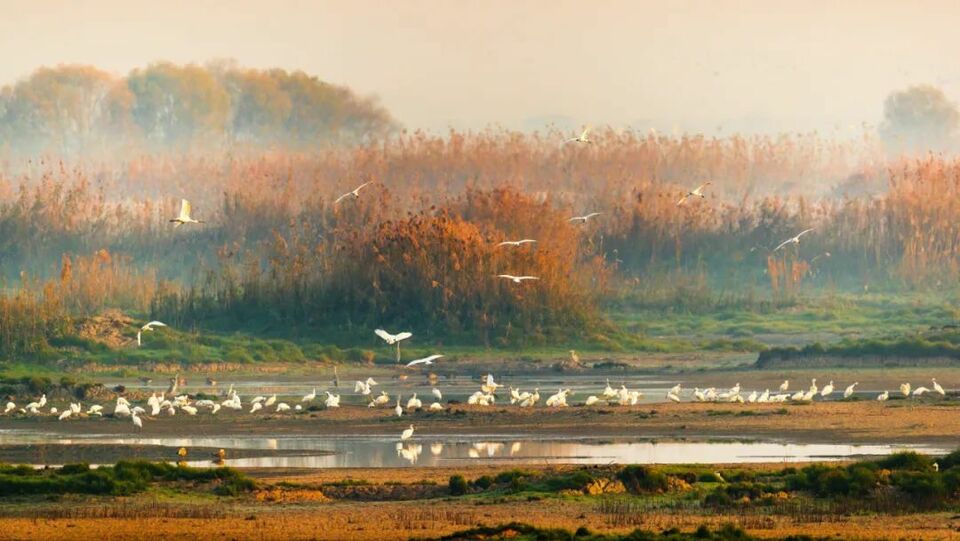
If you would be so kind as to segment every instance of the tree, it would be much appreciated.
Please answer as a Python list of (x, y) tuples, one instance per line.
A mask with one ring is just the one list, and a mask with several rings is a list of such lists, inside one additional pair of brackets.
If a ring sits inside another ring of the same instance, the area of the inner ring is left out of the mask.
[(890, 94), (884, 102), (884, 119), (880, 131), (883, 142), (891, 150), (911, 153), (931, 151), (943, 151), (957, 148), (958, 139), (957, 135), (960, 124), (960, 112), (955, 104), (948, 99), (941, 89), (929, 85), (920, 85)]

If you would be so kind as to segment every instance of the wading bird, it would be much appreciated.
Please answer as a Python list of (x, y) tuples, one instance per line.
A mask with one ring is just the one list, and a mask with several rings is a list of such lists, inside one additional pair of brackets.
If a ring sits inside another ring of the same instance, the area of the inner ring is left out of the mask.
[(440, 354), (436, 354), (423, 358), (414, 360), (406, 364), (407, 368), (421, 364), (426, 365), (432, 365), (434, 360), (444, 357), (444, 355)]
[(529, 276), (517, 276), (505, 274), (500, 275), (496, 277), (510, 280), (517, 284), (521, 283), (528, 280), (539, 280), (539, 277)]
[(413, 336), (411, 332), (401, 332), (396, 334), (392, 334), (382, 329), (375, 329), (375, 334), (382, 339), (389, 345), (396, 345), (396, 362), (399, 363), (401, 358), (400, 346), (400, 342)]
[(795, 236), (788, 239), (783, 242), (774, 249), (773, 252), (777, 251), (789, 244), (794, 244), (799, 245), (801, 237), (805, 234), (814, 230), (812, 227), (803, 231)]
[(137, 334), (137, 343), (138, 347), (142, 345), (141, 335), (144, 332), (152, 331), (154, 327), (167, 327), (166, 324), (159, 321), (151, 321), (141, 327)]
[(567, 139), (565, 143), (575, 142), (580, 143), (586, 143), (588, 144), (593, 142), (588, 139), (588, 134), (592, 127), (587, 126), (582, 132), (579, 136)]
[(889, 391), (886, 390), (877, 396), (876, 400), (879, 401), (886, 401), (889, 397)]
[(503, 241), (496, 245), (499, 247), (507, 246), (518, 247), (530, 243), (536, 243), (537, 241), (533, 239), (524, 239), (516, 241)]
[(404, 441), (409, 439), (413, 436), (414, 430), (414, 426), (411, 424), (409, 427), (402, 432), (400, 437), (401, 441)]
[(932, 378), (933, 390), (938, 393), (942, 396), (945, 396), (945, 392), (941, 385), (937, 382), (935, 378)]
[(344, 199), (352, 196), (356, 199), (359, 198), (359, 191), (371, 183), (369, 182), (365, 182), (351, 191), (344, 194), (340, 196), (334, 201), (334, 205), (338, 204)]
[(711, 184), (711, 182), (706, 182), (695, 189), (686, 193), (677, 203), (677, 206), (683, 205), (688, 198), (693, 197), (706, 198), (702, 191), (707, 186)]
[(572, 222), (581, 223), (585, 223), (589, 220), (601, 214), (600, 212), (593, 212), (586, 215), (580, 216), (574, 216), (567, 221)]
[(845, 390), (843, 396), (844, 400), (849, 398), (854, 394), (855, 390), (855, 388), (858, 384), (858, 382), (854, 382), (854, 383), (848, 386)]
[(191, 212), (191, 205), (189, 201), (182, 198), (180, 210), (178, 217), (173, 219), (170, 219), (169, 222), (174, 223), (174, 227), (178, 227), (181, 225), (191, 223), (206, 223), (203, 221), (194, 219), (190, 216)]

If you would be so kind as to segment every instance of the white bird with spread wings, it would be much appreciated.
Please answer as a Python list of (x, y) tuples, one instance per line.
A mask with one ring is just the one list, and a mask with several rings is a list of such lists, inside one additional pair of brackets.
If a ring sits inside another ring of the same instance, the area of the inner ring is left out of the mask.
[(565, 143), (575, 142), (580, 143), (592, 143), (592, 141), (588, 139), (588, 134), (592, 127), (587, 126), (579, 136), (567, 139)]
[(497, 275), (497, 277), (510, 280), (518, 284), (522, 283), (523, 281), (532, 280), (539, 280), (539, 277), (529, 276), (516, 276), (507, 274)]
[(401, 332), (397, 334), (392, 334), (382, 329), (375, 329), (375, 334), (382, 339), (389, 345), (396, 345), (396, 362), (399, 363), (401, 358), (400, 346), (400, 342), (413, 336), (411, 332)]
[(167, 325), (159, 321), (152, 321), (144, 325), (143, 325), (137, 333), (137, 341), (138, 347), (142, 345), (141, 337), (143, 332), (152, 331), (154, 327), (167, 327)]
[(533, 239), (524, 239), (516, 241), (504, 241), (497, 244), (498, 247), (507, 246), (519, 247), (525, 244), (536, 243), (537, 241)]
[(195, 219), (191, 217), (191, 212), (192, 208), (190, 202), (182, 198), (180, 211), (178, 217), (168, 221), (175, 224), (174, 227), (178, 227), (181, 225), (191, 223), (205, 223), (204, 221)]
[(692, 197), (696, 197), (705, 198), (705, 195), (703, 193), (703, 189), (711, 184), (711, 182), (706, 182), (695, 189), (686, 193), (677, 203), (677, 206), (683, 205), (688, 198)]
[(593, 212), (586, 215), (573, 217), (568, 220), (570, 222), (585, 223), (589, 220), (601, 214), (600, 212)]
[(406, 364), (407, 367), (411, 367), (422, 364), (425, 365), (432, 365), (434, 361), (445, 356), (441, 354), (434, 354), (424, 358), (417, 359)]
[(794, 244), (799, 245), (801, 237), (805, 234), (814, 230), (813, 228), (808, 228), (810, 229), (805, 230), (793, 237), (786, 240), (776, 247), (773, 251), (774, 252), (778, 251), (785, 246), (789, 244)]
[(359, 192), (365, 187), (372, 183), (370, 182), (365, 182), (353, 190), (342, 195), (337, 198), (334, 202), (335, 205), (341, 202), (342, 200), (351, 196), (355, 198), (359, 198)]

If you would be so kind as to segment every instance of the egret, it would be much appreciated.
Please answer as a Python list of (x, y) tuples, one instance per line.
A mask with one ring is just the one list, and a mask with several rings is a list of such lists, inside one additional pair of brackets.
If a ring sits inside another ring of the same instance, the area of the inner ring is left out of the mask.
[(413, 436), (414, 430), (414, 426), (411, 424), (409, 427), (402, 432), (400, 437), (401, 441), (404, 441), (409, 439)]
[(276, 412), (283, 412), (288, 411), (290, 410), (290, 406), (288, 404), (284, 403), (279, 403), (276, 408)]
[(756, 403), (759, 397), (758, 392), (755, 390), (751, 392), (751, 393), (746, 400), (749, 403)]
[(539, 277), (531, 276), (518, 276), (506, 274), (501, 274), (496, 277), (505, 279), (510, 280), (518, 285), (524, 281), (535, 280), (539, 280)]
[(428, 409), (431, 411), (438, 411), (443, 410), (443, 405), (438, 402), (432, 402)]
[(406, 364), (406, 367), (410, 367), (415, 366), (420, 364), (427, 365), (432, 365), (434, 361), (445, 356), (441, 354), (434, 354), (427, 357), (419, 359), (414, 360)]
[(3, 413), (6, 414), (12, 411), (16, 408), (16, 404), (12, 401), (8, 401), (5, 406)]
[(352, 196), (356, 199), (359, 199), (359, 191), (371, 183), (372, 182), (365, 182), (353, 190), (346, 193), (340, 196), (334, 201), (334, 205), (338, 204), (344, 199), (348, 197)]
[(72, 415), (73, 411), (72, 410), (68, 408), (61, 413), (58, 418), (59, 421), (62, 421), (68, 418)]
[(681, 384), (678, 383), (669, 390), (668, 393), (678, 395), (680, 394), (682, 389)]
[(608, 400), (617, 397), (617, 391), (610, 386), (609, 379), (606, 380), (606, 386), (603, 391), (601, 395), (603, 398)]
[(805, 234), (814, 230), (812, 227), (801, 232), (795, 236), (788, 239), (783, 242), (774, 249), (773, 252), (777, 251), (789, 244), (794, 244), (799, 245), (801, 237)]
[(923, 395), (924, 393), (929, 391), (929, 389), (923, 386), (916, 388), (912, 393), (913, 396), (917, 396), (918, 397)]
[(276, 403), (277, 397), (275, 393), (264, 402), (264, 407), (269, 407)]
[(154, 327), (167, 327), (167, 325), (159, 321), (151, 321), (141, 327), (137, 334), (137, 341), (138, 347), (142, 345), (141, 336), (143, 332), (152, 331)]
[(521, 246), (525, 244), (536, 243), (537, 241), (533, 239), (524, 239), (516, 241), (504, 241), (497, 244), (497, 247), (509, 246), (513, 247), (517, 247)]
[(879, 401), (884, 401), (888, 400), (889, 396), (889, 391), (885, 390), (882, 393), (877, 396), (876, 400)]
[(782, 393), (787, 391), (789, 387), (789, 380), (784, 380), (784, 381), (779, 387), (779, 391)]
[(374, 407), (386, 404), (389, 400), (389, 395), (383, 390), (380, 395), (373, 399), (367, 407)]
[(817, 394), (818, 390), (818, 387), (816, 383), (816, 378), (812, 378), (810, 387), (809, 388), (808, 392), (813, 395)]
[(589, 144), (593, 142), (588, 139), (588, 134), (592, 127), (588, 126), (579, 134), (581, 135), (571, 138), (567, 139), (564, 143), (576, 142), (577, 143), (585, 143)]
[(189, 201), (185, 199), (182, 199), (179, 215), (177, 218), (169, 220), (169, 222), (174, 223), (174, 227), (190, 223), (204, 223), (204, 221), (194, 219), (190, 216), (191, 212), (191, 205)]
[(591, 395), (592, 396), (588, 396), (584, 404), (586, 406), (591, 406), (597, 403), (599, 400), (597, 396)]
[(401, 358), (400, 346), (400, 342), (413, 336), (411, 332), (401, 332), (394, 335), (382, 329), (375, 329), (375, 334), (385, 341), (389, 345), (396, 345), (396, 362), (399, 363)]
[(820, 394), (822, 398), (825, 398), (833, 392), (834, 388), (833, 381), (831, 380), (822, 390)]
[(497, 383), (496, 383), (492, 374), (487, 374), (487, 375), (483, 384), (481, 384), (481, 389), (484, 393), (488, 393), (488, 394), (496, 392), (496, 389), (502, 385)]
[(575, 216), (569, 219), (568, 218), (568, 222), (573, 222), (583, 224), (587, 223), (591, 219), (602, 214), (599, 212), (593, 212), (588, 214), (580, 216)]
[(327, 397), (324, 404), (328, 408), (340, 408), (340, 395), (334, 395), (327, 391), (326, 390)]
[(680, 402), (680, 399), (676, 394), (672, 393), (668, 393), (667, 396), (668, 399), (674, 402)]
[(433, 396), (435, 396), (437, 400), (442, 400), (442, 394), (440, 390), (436, 388), (433, 388), (432, 391)]
[(133, 423), (138, 429), (142, 430), (143, 425), (142, 421), (140, 417), (136, 415), (132, 415), (131, 418)]
[(933, 378), (932, 381), (933, 386), (933, 390), (938, 393), (942, 396), (945, 396), (945, 392), (941, 385), (937, 382), (935, 378)]
[(420, 399), (417, 398), (417, 393), (414, 393), (412, 397), (408, 400), (406, 406), (408, 410), (413, 409), (418, 409), (422, 407), (422, 403)]
[(309, 402), (313, 401), (316, 397), (317, 393), (315, 388), (308, 394), (304, 396), (301, 400), (301, 402)]
[(400, 404), (401, 398), (402, 397), (398, 396), (396, 405), (395, 410), (397, 417), (401, 417), (403, 413), (403, 409)]
[(250, 411), (251, 414), (256, 412), (263, 408), (263, 404), (259, 401), (255, 402), (255, 404), (254, 402)]
[(359, 393), (364, 396), (371, 394), (372, 390), (370, 386), (364, 381), (356, 381), (355, 383), (354, 392)]
[(711, 184), (711, 182), (707, 182), (702, 184), (695, 189), (686, 193), (677, 203), (677, 206), (683, 205), (688, 198), (692, 197), (696, 197), (705, 198), (705, 195), (703, 193), (703, 189), (707, 186)]
[(849, 398), (854, 394), (855, 390), (855, 388), (858, 384), (858, 382), (854, 382), (854, 383), (848, 386), (845, 390), (843, 396), (844, 400)]
[(539, 389), (535, 388), (533, 393), (531, 394), (519, 404), (521, 408), (533, 407), (540, 400)]

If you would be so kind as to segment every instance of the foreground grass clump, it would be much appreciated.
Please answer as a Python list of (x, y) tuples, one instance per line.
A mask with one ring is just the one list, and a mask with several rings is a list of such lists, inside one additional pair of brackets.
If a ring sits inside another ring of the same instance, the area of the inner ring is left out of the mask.
[[(560, 529), (545, 529), (521, 523), (512, 523), (494, 527), (480, 527), (458, 532), (442, 537), (437, 541), (491, 541), (498, 540), (525, 541), (689, 541), (697, 540), (708, 541), (751, 541), (757, 538), (728, 523), (715, 531), (703, 525), (693, 532), (684, 532), (674, 529), (666, 530), (658, 534), (640, 529), (627, 534), (594, 534), (585, 527), (579, 528), (576, 532)], [(785, 541), (800, 541), (813, 540), (814, 538), (806, 536), (789, 536), (780, 538), (764, 538)]]
[(35, 469), (29, 466), (0, 465), (0, 498), (12, 496), (78, 494), (113, 495), (127, 495), (145, 491), (151, 484), (167, 482), (191, 482), (212, 484), (215, 494), (231, 496), (252, 490), (255, 486), (253, 481), (232, 468), (193, 468), (185, 466), (140, 461), (134, 462), (123, 461), (111, 466), (105, 466), (94, 469), (86, 464), (71, 464), (58, 468)]

